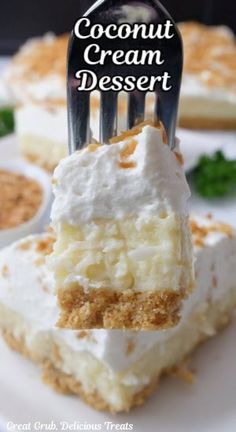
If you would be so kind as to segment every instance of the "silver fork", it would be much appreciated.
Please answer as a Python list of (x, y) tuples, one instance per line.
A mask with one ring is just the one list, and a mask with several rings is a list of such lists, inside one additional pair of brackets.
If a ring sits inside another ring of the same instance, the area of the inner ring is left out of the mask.
[[(89, 69), (96, 73), (98, 78), (104, 75), (112, 76), (119, 75), (126, 76), (131, 74), (137, 77), (144, 75), (158, 75), (167, 70), (171, 77), (172, 89), (164, 92), (161, 88), (155, 89), (154, 121), (161, 121), (166, 129), (169, 147), (173, 149), (175, 145), (175, 134), (183, 64), (183, 55), (182, 40), (178, 29), (175, 23), (163, 6), (156, 0), (145, 0), (141, 1), (131, 0), (99, 0), (83, 15), (91, 20), (91, 24), (100, 23), (106, 26), (111, 23), (127, 22), (127, 18), (122, 11), (127, 10), (127, 6), (132, 8), (143, 7), (148, 13), (153, 24), (164, 24), (169, 19), (173, 25), (172, 30), (173, 35), (172, 39), (150, 40), (136, 39), (121, 40), (114, 39), (111, 47), (111, 41), (104, 37), (100, 42), (103, 49), (126, 50), (143, 48), (152, 50), (161, 49), (165, 62), (163, 66), (155, 65), (130, 66), (126, 65), (116, 66), (108, 60), (104, 66), (98, 65), (93, 66), (89, 65)], [(84, 48), (95, 41), (91, 38), (78, 40), (73, 31), (69, 42), (68, 53), (67, 86), (68, 110), (69, 148), (70, 153), (82, 148), (90, 141), (90, 92), (77, 90), (78, 82), (74, 75), (80, 70), (88, 69), (83, 57)], [(118, 93), (113, 91), (101, 92), (100, 107), (100, 143), (109, 143), (109, 139), (117, 133), (117, 113)], [(145, 93), (137, 90), (128, 94), (127, 130), (136, 124), (143, 121), (145, 117)], [(139, 17), (138, 21), (142, 23), (142, 18)]]

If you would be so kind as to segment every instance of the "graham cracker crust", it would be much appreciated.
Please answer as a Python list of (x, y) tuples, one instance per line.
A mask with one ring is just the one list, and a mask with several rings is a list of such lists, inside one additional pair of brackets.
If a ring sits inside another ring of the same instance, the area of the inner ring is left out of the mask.
[(80, 329), (93, 329), (98, 328), (113, 329), (156, 330), (168, 328), (176, 325), (179, 321), (180, 317), (179, 313), (181, 305), (181, 300), (185, 295), (171, 291), (149, 292), (135, 292), (132, 290), (128, 290), (121, 292), (114, 291), (107, 289), (92, 289), (87, 293), (79, 286), (73, 286), (69, 289), (64, 290), (58, 289), (58, 297), (61, 313), (57, 326), (61, 328)]
[(180, 117), (178, 122), (178, 126), (189, 129), (195, 129), (216, 130), (236, 130), (236, 118), (232, 119), (212, 118), (213, 119), (208, 118), (204, 118), (198, 117), (194, 118), (190, 117)]
[(2, 329), (2, 335), (4, 339), (7, 344), (12, 350), (16, 351), (25, 357), (30, 358), (31, 358), (31, 354), (29, 350), (27, 348), (23, 340), (23, 339), (18, 340), (18, 339), (14, 337), (13, 333), (9, 330), (5, 329)]

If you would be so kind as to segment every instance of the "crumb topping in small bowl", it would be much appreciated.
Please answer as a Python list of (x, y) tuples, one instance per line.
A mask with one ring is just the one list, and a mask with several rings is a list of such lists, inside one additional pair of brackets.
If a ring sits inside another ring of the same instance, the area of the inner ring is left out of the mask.
[(4, 169), (0, 169), (0, 230), (14, 228), (28, 221), (33, 218), (41, 206), (43, 199), (43, 191), (39, 183), (33, 179), (18, 173), (9, 171)]

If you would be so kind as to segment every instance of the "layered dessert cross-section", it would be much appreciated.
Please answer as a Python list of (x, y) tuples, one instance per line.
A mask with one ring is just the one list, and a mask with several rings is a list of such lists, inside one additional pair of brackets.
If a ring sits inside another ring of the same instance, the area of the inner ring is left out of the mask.
[(162, 128), (143, 124), (114, 139), (110, 145), (100, 145), (92, 144), (64, 159), (55, 170), (53, 181), (55, 198), (51, 214), (52, 224), (56, 237), (53, 252), (47, 261), (55, 275), (57, 293), (61, 312), (58, 326), (75, 329), (100, 328), (154, 329), (174, 326), (179, 321), (182, 300), (191, 291), (193, 282), (192, 246), (188, 220), (187, 201), (190, 195), (178, 147), (172, 152), (166, 143)]
[(143, 403), (157, 386), (161, 375), (165, 372), (178, 373), (191, 378), (184, 366), (185, 360), (198, 344), (216, 334), (220, 328), (226, 325), (233, 313), (236, 303), (236, 237), (233, 228), (210, 219), (194, 216), (191, 220), (192, 233), (195, 255), (196, 287), (185, 303), (179, 324), (171, 329), (156, 331), (88, 330), (66, 330), (56, 329), (54, 325), (58, 314), (56, 301), (54, 279), (45, 262), (45, 258), (51, 251), (54, 240), (50, 233), (28, 237), (0, 251), (0, 326), (6, 341), (14, 349), (28, 356), (41, 365), (45, 382), (61, 392), (77, 394), (95, 408), (109, 410), (113, 412), (128, 410), (133, 406)]
[[(66, 55), (69, 35), (67, 34), (56, 36), (52, 33), (48, 33), (42, 37), (34, 38), (27, 41), (13, 57), (5, 73), (4, 80), (5, 86), (10, 91), (16, 103), (15, 116), (15, 127), (20, 146), (20, 150), (24, 157), (49, 171), (53, 171), (61, 159), (67, 155), (68, 151), (68, 144), (66, 86)], [(95, 91), (91, 97), (91, 126), (93, 130), (93, 134), (97, 140), (99, 133), (99, 94)], [(122, 105), (119, 112), (124, 115), (124, 109)]]
[(43, 37), (31, 39), (25, 43), (14, 57), (5, 74), (5, 80), (15, 98), (17, 105), (15, 112), (15, 122), (16, 132), (19, 141), (21, 153), (32, 162), (48, 170), (53, 170), (61, 158), (67, 156), (67, 120), (65, 79), (66, 75), (66, 54), (68, 39), (67, 34), (56, 37), (50, 33)]

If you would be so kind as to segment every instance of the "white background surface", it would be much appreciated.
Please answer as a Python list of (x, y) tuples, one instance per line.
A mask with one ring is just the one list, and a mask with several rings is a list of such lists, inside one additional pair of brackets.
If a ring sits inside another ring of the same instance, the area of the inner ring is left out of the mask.
[[(134, 432), (236, 432), (236, 319), (233, 324), (219, 335), (200, 348), (194, 357), (193, 366), (196, 371), (196, 379), (194, 384), (190, 384), (174, 379), (165, 379), (161, 382), (160, 387), (144, 406), (134, 410), (130, 414), (112, 415), (97, 412), (91, 409), (76, 397), (62, 396), (55, 393), (49, 388), (41, 383), (39, 369), (21, 356), (11, 351), (0, 341), (0, 423), (9, 420), (20, 423), (25, 423), (39, 421), (47, 423), (54, 421), (60, 431), (60, 421), (102, 424), (102, 431), (107, 430), (103, 422), (110, 421), (117, 423), (132, 423)], [(236, 157), (236, 139), (235, 134), (194, 133), (181, 130), (178, 135), (182, 138), (185, 160), (188, 168), (193, 167), (202, 152), (212, 152), (217, 148), (223, 147), (228, 156)], [(230, 198), (210, 203), (193, 195), (191, 202), (191, 209), (202, 214), (212, 212), (215, 217), (236, 225), (236, 199)], [(16, 140), (13, 136), (6, 139), (0, 140), (0, 160), (15, 157)]]

